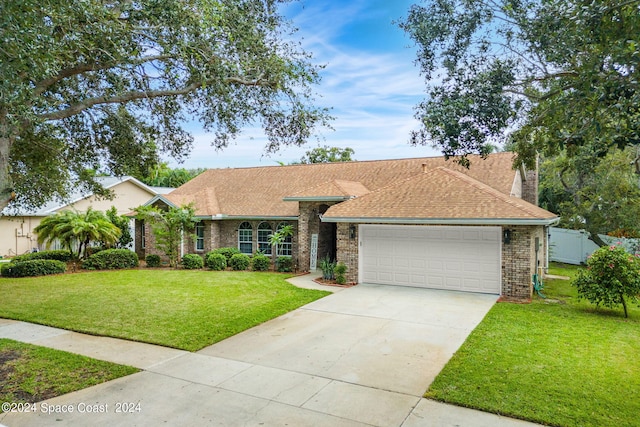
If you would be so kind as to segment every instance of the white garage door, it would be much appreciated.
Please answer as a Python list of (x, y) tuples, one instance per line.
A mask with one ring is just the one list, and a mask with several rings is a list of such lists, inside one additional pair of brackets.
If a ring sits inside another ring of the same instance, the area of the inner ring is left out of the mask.
[(457, 227), (360, 225), (360, 282), (369, 283), (399, 285), (474, 292), (500, 294), (501, 284), (501, 227)]

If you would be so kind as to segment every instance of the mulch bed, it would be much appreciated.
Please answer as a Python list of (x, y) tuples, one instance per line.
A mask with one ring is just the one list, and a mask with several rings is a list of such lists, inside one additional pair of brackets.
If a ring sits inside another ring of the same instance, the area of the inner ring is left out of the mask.
[(346, 288), (351, 287), (356, 285), (356, 283), (355, 282), (351, 282), (343, 285), (339, 284), (336, 283), (335, 280), (328, 280), (320, 278), (316, 279), (313, 279), (313, 281), (319, 284), (323, 285), (339, 287)]

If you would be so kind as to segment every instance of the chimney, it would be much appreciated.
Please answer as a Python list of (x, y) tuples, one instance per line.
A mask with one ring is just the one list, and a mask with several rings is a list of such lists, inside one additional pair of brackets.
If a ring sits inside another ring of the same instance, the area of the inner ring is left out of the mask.
[(422, 172), (425, 173), (427, 172), (427, 165), (426, 163), (422, 163)]

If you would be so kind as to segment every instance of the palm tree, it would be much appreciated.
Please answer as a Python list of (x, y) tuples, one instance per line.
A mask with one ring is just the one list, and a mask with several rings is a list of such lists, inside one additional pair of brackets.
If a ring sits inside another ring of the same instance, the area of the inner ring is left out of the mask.
[(46, 243), (48, 245), (57, 240), (72, 253), (74, 245), (77, 244), (77, 258), (86, 255), (86, 249), (92, 241), (101, 241), (107, 244), (112, 244), (116, 242), (121, 234), (120, 229), (113, 224), (109, 220), (103, 212), (94, 210), (90, 206), (86, 212), (72, 211), (63, 211), (44, 219), (34, 230), (38, 235), (38, 244)]

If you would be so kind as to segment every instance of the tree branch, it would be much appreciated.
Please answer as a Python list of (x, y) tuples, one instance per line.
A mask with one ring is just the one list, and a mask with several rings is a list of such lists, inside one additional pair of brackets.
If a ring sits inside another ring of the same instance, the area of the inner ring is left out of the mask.
[[(190, 84), (180, 89), (168, 90), (134, 91), (128, 92), (121, 95), (109, 97), (107, 96), (100, 96), (86, 99), (61, 110), (49, 113), (39, 115), (40, 118), (46, 121), (60, 120), (71, 117), (97, 105), (115, 104), (144, 99), (150, 99), (163, 97), (185, 95), (198, 89), (206, 83), (202, 81), (198, 81)], [(229, 77), (224, 79), (225, 83), (242, 85), (247, 86), (257, 86), (274, 87), (276, 83), (263, 80), (262, 77), (253, 80), (249, 80), (238, 77)]]
[[(103, 64), (95, 63), (86, 63), (84, 64), (80, 64), (74, 67), (63, 69), (55, 75), (36, 84), (33, 92), (34, 96), (39, 96), (52, 85), (66, 78), (73, 76), (82, 74), (86, 72), (103, 70), (115, 67), (119, 64), (113, 63), (107, 63)], [(153, 55), (151, 56), (143, 57), (131, 62), (131, 65), (139, 65), (148, 62), (159, 60), (169, 59), (173, 57), (173, 55)]]
[(204, 84), (201, 82), (195, 82), (181, 89), (171, 90), (160, 90), (140, 92), (128, 92), (121, 95), (110, 97), (102, 96), (86, 99), (65, 109), (40, 115), (39, 117), (46, 121), (58, 120), (68, 118), (80, 113), (96, 105), (112, 104), (123, 103), (136, 100), (172, 96), (185, 95), (201, 87)]
[(566, 85), (553, 91), (547, 93), (541, 96), (537, 96), (533, 95), (520, 91), (514, 89), (506, 88), (503, 90), (507, 93), (511, 93), (511, 94), (523, 96), (531, 100), (538, 102), (544, 101), (557, 95), (573, 87), (573, 85)]

